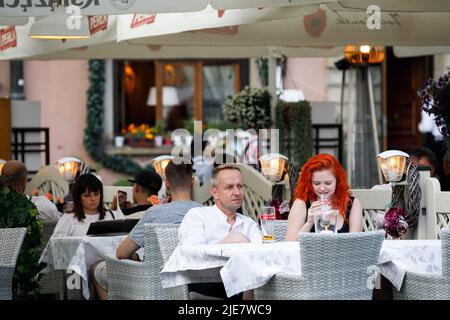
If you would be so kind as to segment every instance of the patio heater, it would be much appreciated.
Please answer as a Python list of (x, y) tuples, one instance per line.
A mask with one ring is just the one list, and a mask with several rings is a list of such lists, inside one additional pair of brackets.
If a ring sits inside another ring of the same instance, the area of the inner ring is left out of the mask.
[[(382, 177), (381, 172), (377, 170), (376, 163), (372, 160), (380, 151), (379, 133), (373, 86), (372, 74), (370, 66), (376, 65), (384, 61), (385, 54), (384, 47), (377, 47), (366, 45), (355, 46), (351, 45), (345, 47), (344, 52), (345, 60), (349, 66), (357, 67), (355, 71), (357, 78), (356, 82), (357, 90), (357, 103), (361, 108), (355, 109), (350, 103), (347, 132), (347, 163), (346, 167), (348, 174), (350, 184), (359, 187), (367, 186), (382, 182)], [(356, 154), (366, 156), (357, 161), (355, 157)], [(343, 92), (341, 95), (341, 110), (343, 103)], [(346, 71), (346, 66), (341, 65), (342, 69)], [(357, 176), (353, 173), (358, 172)], [(366, 116), (370, 113), (370, 117)]]

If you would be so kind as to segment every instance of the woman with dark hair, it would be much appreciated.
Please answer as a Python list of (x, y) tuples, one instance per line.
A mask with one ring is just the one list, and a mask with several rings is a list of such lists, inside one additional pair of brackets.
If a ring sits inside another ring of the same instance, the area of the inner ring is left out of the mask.
[(91, 174), (82, 174), (76, 181), (72, 187), (72, 194), (74, 206), (73, 212), (64, 214), (59, 220), (52, 235), (55, 236), (80, 236), (85, 235), (89, 227), (89, 224), (98, 220), (107, 220), (114, 219), (110, 211), (106, 212), (103, 205), (103, 186), (100, 180)]
[(311, 158), (303, 165), (295, 193), (295, 200), (290, 211), (288, 221), (288, 227), (286, 235), (286, 240), (297, 240), (299, 232), (314, 232), (314, 217), (315, 213), (321, 210), (322, 205), (319, 199), (323, 196), (330, 199), (331, 205), (339, 210), (337, 226), (338, 232), (362, 232), (362, 210), (360, 202), (357, 198), (352, 197), (346, 179), (346, 173), (338, 161), (332, 155), (326, 154), (320, 154)]

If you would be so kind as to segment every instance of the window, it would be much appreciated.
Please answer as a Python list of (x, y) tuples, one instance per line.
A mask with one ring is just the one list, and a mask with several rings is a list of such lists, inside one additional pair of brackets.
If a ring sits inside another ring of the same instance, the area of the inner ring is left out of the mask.
[(223, 120), (221, 107), (227, 95), (232, 95), (242, 89), (249, 81), (249, 65), (248, 60), (213, 60), (191, 61), (128, 61), (118, 60), (114, 62), (115, 122), (115, 132), (119, 133), (121, 129), (132, 123), (138, 124), (147, 123), (153, 126), (159, 122), (165, 126), (166, 130), (170, 131), (184, 126), (184, 121), (189, 119), (202, 120), (206, 123), (211, 122), (219, 122)]

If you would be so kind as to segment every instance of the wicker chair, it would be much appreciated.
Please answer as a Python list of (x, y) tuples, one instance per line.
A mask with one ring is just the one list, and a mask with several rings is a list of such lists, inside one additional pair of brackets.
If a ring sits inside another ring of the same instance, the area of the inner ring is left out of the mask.
[[(156, 234), (159, 247), (164, 263), (165, 264), (169, 259), (179, 242), (178, 237), (178, 225), (168, 225), (161, 227), (156, 227)], [(190, 298), (188, 292), (186, 284), (181, 286), (173, 287), (165, 289), (166, 299), (173, 300), (185, 300)]]
[(384, 237), (384, 231), (370, 232), (324, 235), (312, 233), (301, 234), (299, 240), (301, 260), (301, 275), (287, 274), (280, 273), (276, 275), (265, 285), (255, 290), (256, 299), (274, 300), (313, 299), (372, 299), (372, 291), (367, 285), (369, 275), (367, 267), (376, 265)]
[[(43, 274), (39, 281), (40, 288), (39, 293), (42, 295), (55, 294), (59, 300), (63, 300), (67, 294), (66, 287), (65, 270), (54, 270), (50, 272)], [(42, 251), (43, 251), (49, 240), (58, 221), (43, 221), (41, 233), (42, 243)]]
[(287, 220), (276, 220), (274, 229), (275, 241), (284, 241), (287, 229)]
[(405, 276), (401, 290), (398, 292), (394, 286), (393, 290), (393, 295), (395, 300), (450, 300), (450, 229), (446, 228), (441, 231), (441, 241), (442, 263), (442, 275), (437, 276), (433, 275), (419, 274), (412, 272), (407, 272)]
[(17, 259), (26, 233), (26, 228), (8, 228), (6, 229), (0, 229), (0, 300), (12, 300), (12, 282)]
[[(163, 265), (163, 260), (160, 250), (158, 250), (157, 240), (155, 230), (156, 227), (163, 227), (167, 224), (145, 224), (144, 249), (144, 261), (140, 262), (129, 260), (120, 260), (111, 255), (106, 257), (106, 263), (108, 275), (108, 298), (112, 300), (157, 300), (166, 299), (165, 291), (162, 287), (159, 273)], [(169, 224), (177, 229), (178, 225)]]
[(69, 185), (63, 178), (56, 167), (51, 165), (47, 165), (49, 166), (42, 167), (38, 172), (26, 186), (25, 193), (31, 195), (34, 190), (38, 190), (40, 195), (44, 194), (48, 192), (52, 193), (54, 201), (59, 197), (64, 198), (68, 194), (69, 190)]

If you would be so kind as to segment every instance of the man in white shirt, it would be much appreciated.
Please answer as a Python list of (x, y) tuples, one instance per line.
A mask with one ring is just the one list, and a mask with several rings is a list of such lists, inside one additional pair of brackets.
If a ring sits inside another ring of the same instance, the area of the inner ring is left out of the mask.
[[(211, 177), (212, 185), (210, 192), (214, 199), (215, 205), (210, 207), (200, 207), (194, 208), (188, 211), (181, 224), (179, 230), (179, 235), (180, 245), (204, 245), (220, 243), (232, 243), (245, 242), (262, 243), (262, 237), (260, 230), (256, 222), (250, 218), (236, 212), (242, 205), (244, 198), (244, 186), (242, 173), (237, 166), (229, 165), (221, 165), (214, 169)], [(199, 283), (188, 285), (191, 299), (198, 299), (215, 297), (223, 299), (227, 297), (222, 283)], [(251, 298), (252, 293), (246, 293), (245, 298)], [(230, 298), (242, 299), (241, 294)]]

